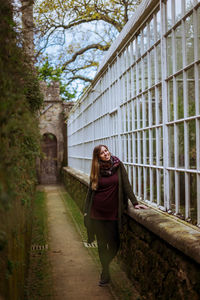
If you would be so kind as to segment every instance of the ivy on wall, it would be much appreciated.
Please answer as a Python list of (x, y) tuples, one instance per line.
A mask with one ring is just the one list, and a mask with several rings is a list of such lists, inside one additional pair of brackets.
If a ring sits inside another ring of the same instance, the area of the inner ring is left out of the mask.
[[(35, 168), (36, 158), (40, 153), (40, 136), (38, 126), (37, 111), (42, 104), (43, 98), (40, 92), (36, 72), (30, 64), (28, 59), (24, 54), (21, 46), (20, 39), (15, 30), (15, 25), (12, 18), (12, 8), (8, 1), (0, 0), (0, 38), (1, 42), (0, 53), (0, 295), (2, 295), (7, 299), (21, 299), (25, 270), (24, 265), (26, 265), (28, 240), (30, 240), (31, 222), (31, 201), (34, 194), (36, 182), (36, 170)], [(12, 261), (12, 273), (10, 266)]]

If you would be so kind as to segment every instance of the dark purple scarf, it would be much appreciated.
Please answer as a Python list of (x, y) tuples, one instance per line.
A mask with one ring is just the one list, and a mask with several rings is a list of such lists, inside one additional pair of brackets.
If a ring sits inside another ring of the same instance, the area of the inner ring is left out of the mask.
[(115, 157), (116, 156), (111, 156), (110, 160), (108, 161), (104, 161), (100, 160), (99, 162), (100, 166), (100, 175), (104, 177), (107, 177), (113, 175), (117, 169), (120, 163), (120, 162), (119, 158)]

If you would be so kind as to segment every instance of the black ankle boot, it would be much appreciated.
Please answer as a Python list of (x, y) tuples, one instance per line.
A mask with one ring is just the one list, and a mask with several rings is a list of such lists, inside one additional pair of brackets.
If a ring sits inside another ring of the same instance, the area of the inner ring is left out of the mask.
[(108, 270), (103, 270), (100, 277), (99, 286), (103, 286), (109, 283), (110, 281), (110, 275)]

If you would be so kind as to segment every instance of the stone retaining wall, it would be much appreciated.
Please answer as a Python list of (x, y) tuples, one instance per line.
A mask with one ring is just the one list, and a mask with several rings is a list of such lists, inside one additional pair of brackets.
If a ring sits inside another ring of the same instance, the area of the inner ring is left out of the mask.
[[(177, 300), (188, 299), (195, 300), (199, 299), (200, 293), (200, 230), (197, 228), (158, 210), (150, 208), (147, 210), (135, 210), (130, 204), (128, 210), (123, 219), (123, 231), (121, 235), (121, 246), (118, 257), (118, 261), (140, 293), (144, 299)], [(83, 211), (89, 180), (88, 176), (80, 172), (69, 167), (65, 167), (62, 172), (63, 176), (63, 181), (69, 193), (82, 211)]]

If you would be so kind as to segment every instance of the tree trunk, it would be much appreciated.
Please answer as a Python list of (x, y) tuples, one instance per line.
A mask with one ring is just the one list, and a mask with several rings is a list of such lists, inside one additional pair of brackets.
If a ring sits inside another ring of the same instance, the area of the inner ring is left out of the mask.
[(23, 39), (23, 43), (25, 51), (27, 55), (30, 59), (33, 65), (34, 63), (34, 31), (33, 12), (33, 8), (34, 0), (21, 0), (22, 8), (22, 25)]

